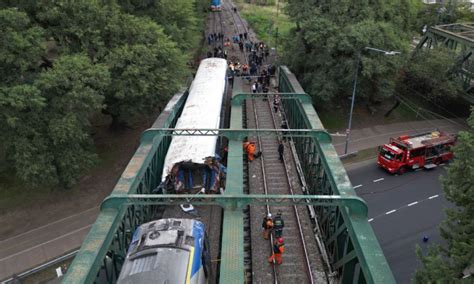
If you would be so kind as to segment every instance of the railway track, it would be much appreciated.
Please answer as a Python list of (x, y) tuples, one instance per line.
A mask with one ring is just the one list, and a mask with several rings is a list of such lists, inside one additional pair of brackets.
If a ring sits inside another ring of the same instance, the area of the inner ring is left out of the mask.
[[(254, 283), (268, 283), (271, 277), (273, 283), (292, 283), (296, 282), (307, 283), (314, 283), (308, 250), (300, 216), (299, 215), (307, 212), (301, 212), (294, 205), (289, 212), (288, 207), (265, 206), (265, 208), (248, 208), (245, 212), (247, 217), (245, 224), (245, 240), (251, 244), (245, 245), (246, 264), (247, 272), (250, 270), (248, 261), (252, 263), (252, 278), (247, 278)], [(260, 186), (255, 186), (255, 182), (249, 181), (255, 177), (254, 171), (257, 167), (248, 165), (245, 169), (247, 182), (246, 192), (250, 193), (279, 194), (293, 194), (293, 188), (285, 162), (279, 162), (278, 157), (278, 151), (279, 139), (274, 137), (257, 137), (257, 147), (264, 154), (252, 163), (261, 163), (258, 167), (261, 171)], [(260, 234), (260, 220), (269, 213), (276, 214), (279, 210), (283, 213), (285, 224), (284, 235), (287, 252), (284, 256), (284, 263), (280, 266), (267, 263), (267, 257), (271, 254), (274, 240), (272, 235), (266, 245), (261, 246), (262, 240)], [(268, 129), (274, 129), (279, 128), (272, 110), (272, 106), (269, 100), (248, 100), (244, 113), (244, 127)], [(239, 14), (233, 12), (231, 4), (227, 4), (224, 9), (231, 14), (236, 34), (248, 33), (245, 23)], [(241, 53), (243, 57), (241, 62), (249, 63), (245, 50)], [(307, 226), (311, 227), (311, 223), (308, 222)]]
[[(267, 213), (272, 213), (274, 217), (277, 212), (282, 212), (285, 225), (283, 236), (285, 240), (285, 245), (286, 251), (283, 255), (284, 263), (280, 266), (272, 265), (273, 279), (273, 283), (289, 283), (291, 282), (314, 283), (309, 254), (307, 249), (307, 245), (300, 215), (305, 214), (305, 210), (299, 210), (296, 206), (290, 207), (273, 206), (266, 208)], [(286, 164), (291, 161), (284, 157), (284, 162), (279, 162), (278, 146), (281, 139), (273, 137), (257, 137), (257, 141), (258, 147), (263, 154), (260, 160), (260, 168), (262, 172), (262, 177), (261, 181), (264, 194), (285, 194), (294, 195), (293, 187)], [(251, 102), (247, 107), (252, 114), (255, 128), (268, 129), (274, 129), (278, 128), (270, 100), (251, 100)], [(271, 238), (269, 242), (270, 256), (272, 245), (274, 240)], [(284, 146), (288, 151), (288, 146)]]
[[(320, 256), (312, 230), (313, 225), (306, 208), (286, 207), (254, 207), (245, 208), (244, 233), (244, 262), (246, 273), (246, 283), (293, 283), (297, 282), (306, 283), (315, 283), (312, 267), (316, 266), (316, 270), (320, 270)], [(257, 137), (258, 143), (257, 148), (264, 153), (261, 158), (249, 163), (244, 163), (244, 176), (245, 182), (244, 191), (249, 194), (261, 193), (268, 194), (293, 194), (294, 187), (290, 178), (291, 169), (288, 169), (287, 163), (293, 165), (293, 157), (290, 153), (282, 164), (278, 159), (278, 148), (279, 140), (274, 137)], [(271, 212), (275, 215), (279, 210), (282, 211), (285, 224), (284, 235), (286, 251), (283, 256), (283, 264), (278, 266), (268, 263), (267, 259), (271, 254), (272, 250), (273, 238), (268, 241), (263, 239), (261, 235), (261, 226), (262, 218)], [(247, 100), (244, 110), (243, 128), (252, 128), (273, 129), (278, 128), (280, 116), (274, 116), (270, 100)], [(227, 20), (223, 26), (226, 32), (224, 38), (232, 38), (232, 35), (248, 33), (249, 40), (251, 35), (244, 21), (239, 14), (234, 12), (232, 2), (223, 0), (223, 8), (220, 16)], [(229, 60), (237, 59), (242, 63), (249, 64), (249, 58), (245, 51), (241, 52), (236, 44), (232, 43), (234, 47), (229, 51)], [(249, 85), (242, 83), (243, 91), (250, 92)], [(286, 144), (285, 151), (290, 152), (290, 148)], [(301, 194), (301, 188), (297, 188), (297, 194)], [(316, 277), (319, 281), (322, 277)]]
[[(224, 34), (224, 30), (222, 18), (222, 12), (211, 12), (210, 18), (210, 22), (208, 32), (208, 34), (214, 33), (215, 34), (220, 34), (218, 33)], [(216, 48), (220, 47), (223, 48), (224, 38), (219, 39), (221, 40), (214, 40), (211, 45), (212, 48)], [(206, 36), (206, 41), (207, 39), (207, 34)]]

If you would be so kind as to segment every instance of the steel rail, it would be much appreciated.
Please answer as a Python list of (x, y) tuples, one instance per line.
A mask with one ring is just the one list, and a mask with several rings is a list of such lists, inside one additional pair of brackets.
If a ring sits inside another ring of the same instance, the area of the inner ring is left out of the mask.
[[(303, 230), (301, 225), (301, 221), (299, 216), (298, 209), (294, 204), (293, 206), (294, 212), (296, 219), (298, 227), (300, 240), (301, 240), (303, 249), (306, 266), (307, 272), (309, 279), (309, 283), (314, 284), (314, 278), (313, 276), (306, 243), (304, 236)], [(294, 195), (293, 187), (291, 183), (289, 172), (287, 165), (287, 162), (283, 154), (283, 164), (285, 169), (285, 173), (287, 178), (288, 187), (291, 195)], [(272, 121), (275, 128), (277, 127), (275, 116), (272, 110), (272, 106), (269, 98), (267, 101), (272, 118)], [(278, 141), (281, 142), (282, 138), (278, 137)], [(277, 95), (272, 95), (275, 96)]]
[[(308, 269), (310, 282), (312, 284), (314, 283), (309, 264), (308, 254), (302, 233), (301, 224), (299, 219), (297, 207), (293, 206), (297, 222), (301, 240), (303, 244), (303, 248)], [(262, 170), (263, 183), (264, 191), (265, 195), (268, 195), (268, 186), (266, 177), (265, 166), (265, 160), (262, 154), (260, 158), (260, 162)], [(258, 117), (256, 104), (255, 100), (252, 100), (252, 106), (255, 119), (255, 128), (259, 129)], [(292, 190), (287, 168), (284, 161), (285, 172), (287, 178), (286, 180), (290, 190), (292, 196), (294, 191)], [(274, 283), (278, 284), (278, 272), (275, 265), (272, 266), (273, 272)], [(274, 118), (272, 108), (270, 104), (270, 100), (268, 100), (268, 104), (270, 113), (272, 117), (273, 126), (275, 130), (276, 128), (275, 120)], [(272, 254), (273, 252), (273, 244), (274, 240), (272, 234), (270, 234), (270, 248)], [(258, 143), (259, 149), (263, 152), (261, 137), (257, 136)], [(247, 65), (249, 65), (248, 58), (245, 47), (243, 51), (244, 55), (244, 59)], [(239, 28), (235, 20), (234, 14), (232, 11), (232, 16), (234, 23), (237, 28), (239, 34), (241, 33)], [(239, 14), (238, 17), (242, 26), (244, 27), (244, 32), (247, 32), (245, 28), (245, 24)], [(267, 216), (270, 212), (270, 206), (266, 205)], [(279, 137), (276, 138), (280, 141)]]
[[(260, 158), (262, 173), (264, 190), (264, 194), (268, 196), (268, 186), (266, 178), (265, 166), (263, 154)], [(256, 111), (255, 100), (252, 100), (252, 105), (256, 128), (257, 129), (259, 128), (258, 119), (258, 115)], [(275, 265), (272, 266), (274, 280), (273, 284), (278, 284), (278, 276), (277, 271)], [(240, 29), (235, 19), (235, 13), (231, 8), (231, 13), (234, 24), (237, 30), (238, 34), (241, 34)], [(245, 64), (249, 65), (247, 53), (245, 47), (243, 51), (244, 56), (244, 60)], [(270, 238), (269, 242), (271, 251), (273, 247), (274, 240), (272, 234), (270, 234)], [(258, 145), (260, 151), (263, 149), (260, 136), (257, 136)], [(270, 212), (270, 206), (266, 204), (266, 214), (268, 215)], [(238, 16), (240, 19), (241, 24), (246, 28), (239, 14)], [(243, 31), (246, 32), (246, 29)]]
[[(268, 195), (268, 188), (264, 163), (264, 157), (261, 155), (260, 160), (263, 180), (264, 192), (265, 195)], [(258, 116), (255, 105), (255, 100), (252, 100), (252, 106), (255, 120), (255, 124), (257, 129), (259, 128), (258, 120)], [(274, 280), (273, 284), (278, 284), (278, 278), (277, 271), (275, 265), (272, 266)], [(235, 19), (235, 12), (231, 11), (233, 21), (238, 33), (240, 34), (240, 29)], [(244, 56), (244, 60), (245, 64), (249, 65), (247, 53), (245, 47), (243, 51)], [(270, 241), (269, 239), (270, 248), (272, 251), (274, 240), (272, 234), (270, 234)], [(261, 136), (257, 136), (259, 149), (262, 150)], [(266, 204), (266, 214), (268, 215), (270, 212), (270, 206)], [(242, 19), (240, 19), (241, 24), (243, 25)], [(240, 15), (237, 16), (240, 18)]]
[[(264, 189), (264, 194), (268, 196), (268, 186), (266, 178), (265, 165), (263, 154), (260, 158), (262, 173)], [(255, 119), (255, 124), (257, 130), (259, 127), (257, 110), (255, 100), (252, 100), (252, 106)], [(278, 282), (278, 274), (275, 265), (272, 266), (274, 277), (274, 283), (277, 284)], [(274, 240), (272, 234), (270, 234), (270, 248), (273, 254), (273, 246)], [(260, 151), (264, 150), (263, 149), (260, 136), (257, 136), (258, 143)], [(266, 210), (267, 216), (270, 212), (271, 214), (269, 205), (266, 205)]]

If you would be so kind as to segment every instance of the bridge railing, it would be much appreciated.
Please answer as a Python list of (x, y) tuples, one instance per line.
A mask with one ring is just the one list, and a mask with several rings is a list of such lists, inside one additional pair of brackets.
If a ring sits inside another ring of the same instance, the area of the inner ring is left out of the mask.
[[(394, 278), (374, 233), (366, 217), (362, 218), (351, 213), (343, 207), (337, 207), (313, 206), (317, 214), (323, 239), (333, 267), (342, 283), (395, 283)], [(338, 195), (342, 197), (352, 197), (357, 196), (349, 180), (346, 172), (331, 142), (326, 140), (309, 137), (292, 137), (307, 185), (308, 193), (312, 195)], [(324, 129), (322, 124), (314, 108), (310, 102), (282, 97), (282, 103), (288, 122), (288, 128), (293, 129)], [(282, 66), (278, 71), (279, 91), (283, 93), (291, 93), (304, 94), (304, 91), (288, 68)]]

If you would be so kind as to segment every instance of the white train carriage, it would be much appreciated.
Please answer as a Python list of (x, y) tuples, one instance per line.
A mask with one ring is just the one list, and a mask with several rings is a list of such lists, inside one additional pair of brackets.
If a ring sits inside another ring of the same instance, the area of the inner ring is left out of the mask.
[[(225, 170), (216, 157), (220, 140), (215, 136), (173, 136), (165, 161), (162, 174), (162, 182), (160, 189), (164, 192), (171, 193), (178, 192), (195, 193), (203, 188), (207, 191), (218, 192)], [(227, 83), (226, 75), (227, 71), (227, 61), (219, 58), (209, 58), (202, 60), (192, 84), (189, 90), (189, 94), (181, 115), (175, 127), (177, 129), (219, 129), (223, 120), (222, 111)]]

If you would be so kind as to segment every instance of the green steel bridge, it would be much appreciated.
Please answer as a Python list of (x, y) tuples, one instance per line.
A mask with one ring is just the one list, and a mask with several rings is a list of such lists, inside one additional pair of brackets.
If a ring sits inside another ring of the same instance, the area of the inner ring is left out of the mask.
[[(333, 269), (342, 283), (395, 283), (393, 275), (367, 218), (367, 205), (355, 192), (332, 144), (330, 135), (326, 132), (312, 104), (311, 99), (304, 91), (292, 73), (283, 65), (277, 72), (283, 107), (287, 115), (289, 130), (243, 129), (243, 102), (247, 99), (256, 99), (263, 94), (246, 94), (234, 89), (231, 108), (230, 129), (173, 129), (186, 99), (186, 92), (175, 102), (172, 109), (161, 114), (151, 129), (144, 132), (139, 146), (110, 196), (102, 202), (101, 211), (67, 273), (63, 283), (115, 283), (126, 255), (126, 250), (136, 227), (153, 219), (153, 207), (157, 205), (170, 205), (186, 203), (189, 197), (185, 195), (167, 195), (151, 194), (152, 190), (159, 184), (164, 161), (172, 136), (181, 135), (203, 135), (222, 136), (228, 138), (228, 160), (226, 189), (223, 195), (205, 195), (193, 198), (193, 205), (217, 205), (223, 208), (219, 283), (244, 283), (244, 214), (242, 209), (246, 206), (283, 205), (312, 205), (318, 216), (323, 240)], [(292, 137), (308, 188), (308, 195), (260, 195), (244, 194), (244, 180), (242, 140), (247, 136), (264, 136), (281, 135)]]
[(474, 66), (472, 63), (472, 57), (474, 49), (474, 23), (454, 23), (429, 27), (428, 29), (421, 39), (416, 48), (416, 51), (424, 49), (445, 48), (452, 50), (457, 53), (457, 58), (450, 70), (447, 73), (447, 75), (454, 75), (459, 77), (462, 81), (465, 93), (461, 95), (463, 99), (474, 105), (473, 83), (474, 75)]

